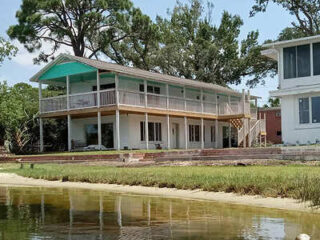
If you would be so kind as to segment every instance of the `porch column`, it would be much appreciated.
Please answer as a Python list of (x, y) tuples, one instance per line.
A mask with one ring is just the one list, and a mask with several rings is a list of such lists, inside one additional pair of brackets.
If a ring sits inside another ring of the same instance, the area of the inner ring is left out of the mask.
[(260, 131), (259, 140), (259, 145), (261, 148), (262, 143), (262, 139), (261, 130), (261, 113), (259, 113), (260, 129), (259, 127)]
[(232, 147), (231, 140), (231, 133), (232, 133), (231, 129), (232, 125), (230, 121), (229, 124), (229, 131), (228, 129), (229, 133), (228, 136), (229, 134), (228, 138), (229, 136), (228, 141), (228, 145), (230, 149)]
[(66, 89), (67, 103), (67, 110), (71, 109), (70, 108), (70, 96), (69, 98), (70, 90), (70, 85), (69, 76), (66, 76), (66, 86), (67, 84)]
[(186, 87), (184, 87), (183, 90), (184, 106), (184, 110), (187, 110), (187, 106), (186, 95)]
[(98, 142), (99, 150), (101, 150), (102, 146), (102, 137), (101, 122), (101, 113), (99, 109), (97, 114), (98, 126)]
[(199, 90), (201, 91), (200, 93), (200, 97), (201, 109), (202, 114), (204, 111), (203, 97), (203, 89)]
[(247, 123), (248, 129), (247, 127), (248, 139), (248, 146), (250, 149), (252, 141), (250, 133), (251, 131), (250, 119), (247, 119)]
[(41, 108), (42, 102), (42, 85), (40, 81), (41, 80), (37, 80), (39, 81), (39, 111), (41, 114), (42, 110), (42, 106)]
[(44, 150), (43, 134), (43, 120), (40, 116), (39, 120), (40, 134), (40, 152), (43, 152)]
[(118, 107), (120, 103), (119, 94), (119, 78), (118, 74), (115, 74), (115, 89), (116, 93), (115, 91), (116, 95), (115, 94), (116, 100), (115, 98), (116, 102), (117, 107)]
[(246, 147), (247, 143), (246, 145), (247, 140), (246, 142), (247, 138), (246, 140), (247, 134), (247, 122), (245, 118), (243, 120), (243, 125), (244, 131), (243, 132), (244, 136), (243, 143), (243, 148), (247, 148)]
[[(267, 132), (266, 126), (266, 113), (264, 113), (264, 127), (265, 133), (266, 131)], [(265, 137), (265, 143), (264, 144), (266, 148), (267, 146), (267, 133), (266, 134)]]
[(170, 85), (166, 84), (166, 108), (169, 109), (170, 108), (169, 103), (170, 105), (169, 98), (169, 86)]
[(148, 105), (147, 100), (147, 82), (148, 81), (144, 80), (144, 93), (145, 103), (145, 107), (149, 106)]
[(71, 151), (72, 149), (72, 141), (71, 137), (72, 139), (71, 128), (71, 116), (69, 113), (67, 116), (68, 133), (68, 151)]
[(99, 70), (97, 70), (97, 106), (99, 109), (101, 104), (100, 102), (101, 98), (100, 100), (100, 79)]
[(116, 111), (116, 127), (115, 125), (116, 129), (116, 149), (119, 150), (120, 150), (120, 114), (118, 108)]
[(245, 98), (246, 98), (245, 94), (245, 90), (243, 88), (242, 90), (242, 98), (243, 110), (243, 114), (245, 114), (245, 107), (246, 103)]
[(188, 149), (188, 128), (187, 117), (184, 117), (184, 126), (185, 134), (184, 132), (185, 138), (185, 149)]
[(204, 121), (202, 117), (201, 120), (201, 135), (200, 133), (201, 139), (201, 149), (204, 149), (204, 133), (205, 135), (204, 130)]
[(170, 144), (171, 146), (170, 141), (170, 116), (168, 115), (166, 116), (167, 122), (167, 149), (170, 149)]
[(149, 142), (148, 135), (149, 137), (148, 129), (149, 131), (148, 126), (148, 113), (145, 113), (145, 138), (146, 148), (148, 151), (149, 147)]
[(219, 135), (218, 130), (219, 132), (218, 119), (216, 119), (215, 122), (215, 148), (218, 148), (218, 142), (219, 136), (218, 138)]

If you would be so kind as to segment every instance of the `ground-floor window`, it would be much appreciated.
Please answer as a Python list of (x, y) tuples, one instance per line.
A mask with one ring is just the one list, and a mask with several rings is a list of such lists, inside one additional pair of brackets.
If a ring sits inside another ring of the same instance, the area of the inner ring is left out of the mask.
[[(148, 140), (152, 142), (158, 142), (162, 141), (162, 130), (161, 123), (155, 122), (148, 122)], [(141, 141), (145, 141), (145, 122), (141, 121), (140, 124), (140, 139)]]
[[(113, 133), (113, 123), (107, 123), (105, 124), (101, 124), (101, 135), (102, 145), (106, 147), (107, 148), (112, 148), (114, 147), (114, 143), (113, 138), (114, 138)], [(98, 125), (96, 124), (89, 124), (85, 126), (86, 140), (86, 145), (97, 145), (98, 143)]]
[(211, 134), (211, 142), (215, 142), (216, 141), (215, 138), (215, 126), (211, 126), (211, 132), (210, 130)]
[(310, 123), (310, 115), (311, 117), (311, 123), (320, 123), (320, 96), (315, 96), (317, 97), (311, 97), (299, 98), (299, 123), (302, 124), (306, 124)]
[(200, 125), (189, 125), (189, 142), (200, 142)]

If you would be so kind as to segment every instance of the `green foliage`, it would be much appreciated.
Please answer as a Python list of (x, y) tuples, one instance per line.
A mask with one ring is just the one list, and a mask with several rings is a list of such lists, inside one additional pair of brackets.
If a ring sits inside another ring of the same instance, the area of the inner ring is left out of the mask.
[[(38, 93), (38, 89), (31, 86), (25, 83), (19, 83), (10, 88), (6, 82), (0, 84), (0, 130), (1, 142), (6, 141), (6, 145), (9, 151), (13, 153), (19, 154), (37, 151), (39, 138), (39, 125), (38, 112), (39, 106)], [(63, 142), (66, 139), (65, 134), (66, 125), (64, 120), (46, 120), (44, 130), (45, 128), (44, 140), (51, 145), (52, 148), (62, 150), (59, 143)], [(55, 95), (57, 91), (43, 90), (44, 95)]]
[(278, 98), (269, 98), (268, 100), (268, 104), (266, 104), (263, 106), (264, 108), (273, 107), (280, 107), (280, 99)]
[(17, 52), (18, 49), (10, 43), (4, 39), (5, 38), (0, 37), (0, 64), (7, 58), (11, 59), (11, 57), (15, 56)]
[(102, 46), (108, 45), (121, 40), (127, 36), (130, 28), (129, 24), (132, 19), (132, 15), (135, 13), (130, 0), (84, 0), (80, 1), (72, 0), (23, 0), (20, 10), (16, 14), (18, 24), (10, 26), (7, 34), (13, 39), (17, 39), (31, 52), (43, 49), (43, 43), (49, 42), (52, 48), (49, 52), (42, 51), (35, 62), (46, 61), (62, 46), (71, 48), (76, 56), (83, 56), (88, 52), (88, 57), (97, 56)]
[(256, 0), (250, 13), (251, 17), (260, 12), (265, 12), (267, 9), (269, 3), (274, 3), (282, 7), (292, 15), (296, 17), (296, 22), (292, 22), (292, 27), (284, 29), (280, 35), (278, 40), (288, 40), (303, 37), (315, 35), (320, 33), (320, 5), (318, 0), (311, 0), (307, 1), (299, 0)]

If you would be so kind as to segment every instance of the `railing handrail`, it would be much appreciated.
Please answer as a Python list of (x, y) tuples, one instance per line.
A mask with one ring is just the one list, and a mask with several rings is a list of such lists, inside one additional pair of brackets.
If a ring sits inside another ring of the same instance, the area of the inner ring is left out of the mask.
[(60, 96), (48, 97), (39, 99), (42, 101), (56, 99), (65, 98), (68, 96), (66, 95), (58, 95)]

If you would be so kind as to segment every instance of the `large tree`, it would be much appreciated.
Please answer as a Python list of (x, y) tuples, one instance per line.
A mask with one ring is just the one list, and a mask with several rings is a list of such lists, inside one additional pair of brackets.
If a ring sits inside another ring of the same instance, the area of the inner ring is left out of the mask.
[(279, 40), (288, 40), (296, 38), (310, 36), (320, 34), (320, 0), (255, 0), (255, 3), (250, 13), (251, 17), (260, 12), (265, 12), (267, 9), (269, 4), (272, 3), (279, 5), (295, 17), (296, 21), (291, 22), (292, 26), (283, 30), (279, 36)]
[(10, 58), (16, 55), (17, 51), (17, 48), (8, 41), (7, 41), (2, 37), (0, 37), (0, 64), (7, 58), (11, 59)]
[(222, 85), (233, 84), (239, 84), (245, 76), (250, 86), (254, 86), (261, 81), (269, 72), (274, 73), (275, 63), (261, 56), (260, 52), (261, 48), (258, 43), (258, 32), (254, 31), (249, 33), (245, 39), (239, 42), (240, 29), (243, 24), (243, 22), (239, 16), (230, 14), (226, 12), (223, 13), (220, 24), (216, 26), (212, 24), (213, 11), (211, 7), (205, 8), (199, 0), (194, 0), (189, 4), (178, 3), (171, 13), (168, 19), (157, 17), (157, 24), (159, 25), (162, 38), (160, 43), (161, 47), (156, 54), (156, 68), (154, 69), (171, 75), (215, 83)]
[[(97, 57), (102, 47), (107, 48), (112, 47), (112, 45), (132, 35), (131, 28), (131, 24), (132, 20), (142, 15), (140, 10), (134, 8), (130, 0), (32, 0), (23, 0), (20, 10), (16, 14), (18, 24), (11, 26), (8, 31), (8, 35), (13, 39), (17, 39), (25, 46), (28, 51), (33, 52), (37, 50), (41, 50), (40, 54), (35, 60), (36, 62), (43, 61), (48, 61), (48, 57), (53, 57), (60, 47), (64, 46), (70, 48), (76, 56)], [(51, 50), (44, 50), (43, 44), (46, 42), (50, 44)]]

